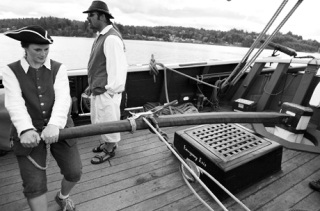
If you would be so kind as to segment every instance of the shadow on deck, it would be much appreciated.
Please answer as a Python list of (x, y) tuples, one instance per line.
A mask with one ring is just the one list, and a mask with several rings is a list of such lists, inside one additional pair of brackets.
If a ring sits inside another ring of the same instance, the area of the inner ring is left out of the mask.
[[(122, 140), (115, 156), (111, 161), (98, 165), (93, 165), (89, 162), (94, 155), (91, 150), (98, 142), (98, 136), (79, 139), (78, 145), (83, 165), (83, 175), (80, 182), (71, 193), (71, 197), (77, 205), (77, 211), (126, 210), (130, 211), (137, 210), (145, 211), (160, 210), (195, 210), (199, 211), (207, 209), (192, 193), (184, 182), (179, 170), (180, 163), (162, 142), (148, 130), (142, 130), (134, 133), (122, 133)], [(320, 155), (283, 149), (282, 170), (266, 178), (235, 195), (250, 209), (258, 210), (278, 211), (292, 209), (302, 209), (312, 211), (320, 211), (320, 193), (312, 190), (308, 187), (309, 181), (320, 178)], [(13, 154), (9, 154), (0, 158), (0, 210), (8, 211), (29, 210), (27, 203), (22, 193), (22, 185), (16, 160)], [(55, 161), (51, 158), (48, 171), (48, 189), (49, 211), (58, 210), (58, 206), (54, 201), (54, 197), (60, 186), (61, 175)], [(216, 210), (221, 210), (218, 206), (198, 184), (194, 187), (207, 202)], [(189, 126), (162, 129), (169, 135), (170, 140), (173, 140), (174, 132), (183, 129), (191, 127)], [(229, 210), (241, 210), (241, 208), (230, 199), (222, 201)]]

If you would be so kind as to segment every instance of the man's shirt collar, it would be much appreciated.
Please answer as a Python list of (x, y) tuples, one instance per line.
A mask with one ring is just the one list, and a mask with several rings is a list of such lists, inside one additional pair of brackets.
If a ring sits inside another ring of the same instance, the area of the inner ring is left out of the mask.
[(105, 27), (98, 35), (103, 35), (107, 33), (112, 27), (112, 25), (109, 25)]

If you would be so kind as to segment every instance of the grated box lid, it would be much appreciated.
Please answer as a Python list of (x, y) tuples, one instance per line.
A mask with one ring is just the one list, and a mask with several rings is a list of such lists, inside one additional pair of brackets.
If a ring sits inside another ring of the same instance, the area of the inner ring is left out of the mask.
[(204, 147), (223, 161), (227, 162), (248, 154), (259, 149), (272, 144), (272, 143), (258, 136), (251, 133), (245, 129), (235, 124), (214, 124), (210, 125), (203, 125), (202, 127), (198, 127), (191, 130), (186, 131), (187, 134)]

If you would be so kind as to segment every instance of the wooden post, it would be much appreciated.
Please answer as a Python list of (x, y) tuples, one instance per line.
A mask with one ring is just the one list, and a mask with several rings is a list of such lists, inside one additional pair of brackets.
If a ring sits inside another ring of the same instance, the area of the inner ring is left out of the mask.
[(270, 80), (265, 88), (266, 91), (264, 92), (263, 93), (259, 100), (257, 104), (257, 111), (261, 111), (265, 110), (268, 105), (269, 105), (271, 97), (272, 92), (273, 93), (277, 86), (280, 80), (282, 75), (284, 75), (287, 71), (290, 64), (288, 63), (279, 63), (277, 66), (276, 70), (274, 71)]
[(300, 105), (301, 105), (308, 90), (310, 86), (314, 76), (317, 74), (317, 70), (319, 69), (319, 65), (314, 65), (310, 64), (306, 67), (305, 72), (301, 80), (298, 88), (296, 89), (298, 90), (300, 90), (295, 93), (294, 99), (293, 97), (292, 103), (294, 103)]
[(259, 63), (261, 62), (256, 62), (253, 66), (249, 73), (248, 73), (246, 77), (242, 83), (237, 90), (235, 94), (232, 99), (232, 101), (237, 100), (235, 99), (243, 98), (247, 93), (249, 89), (250, 89), (256, 78), (261, 72), (264, 67), (266, 63), (265, 62)]

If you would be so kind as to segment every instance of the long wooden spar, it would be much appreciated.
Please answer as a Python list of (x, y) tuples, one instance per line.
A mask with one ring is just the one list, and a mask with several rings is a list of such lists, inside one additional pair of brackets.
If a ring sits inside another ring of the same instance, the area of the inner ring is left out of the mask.
[[(155, 118), (158, 123), (159, 127), (168, 127), (188, 125), (212, 124), (219, 123), (259, 123), (270, 124), (274, 125), (285, 121), (291, 116), (283, 113), (271, 112), (221, 112), (213, 113), (182, 114), (161, 116)], [(61, 130), (59, 136), (59, 140), (83, 137), (97, 135), (120, 132), (132, 131), (132, 126), (128, 120), (122, 120), (118, 121), (79, 126), (70, 128), (66, 128)], [(140, 117), (135, 120), (136, 124), (136, 130), (148, 129), (148, 125)]]

